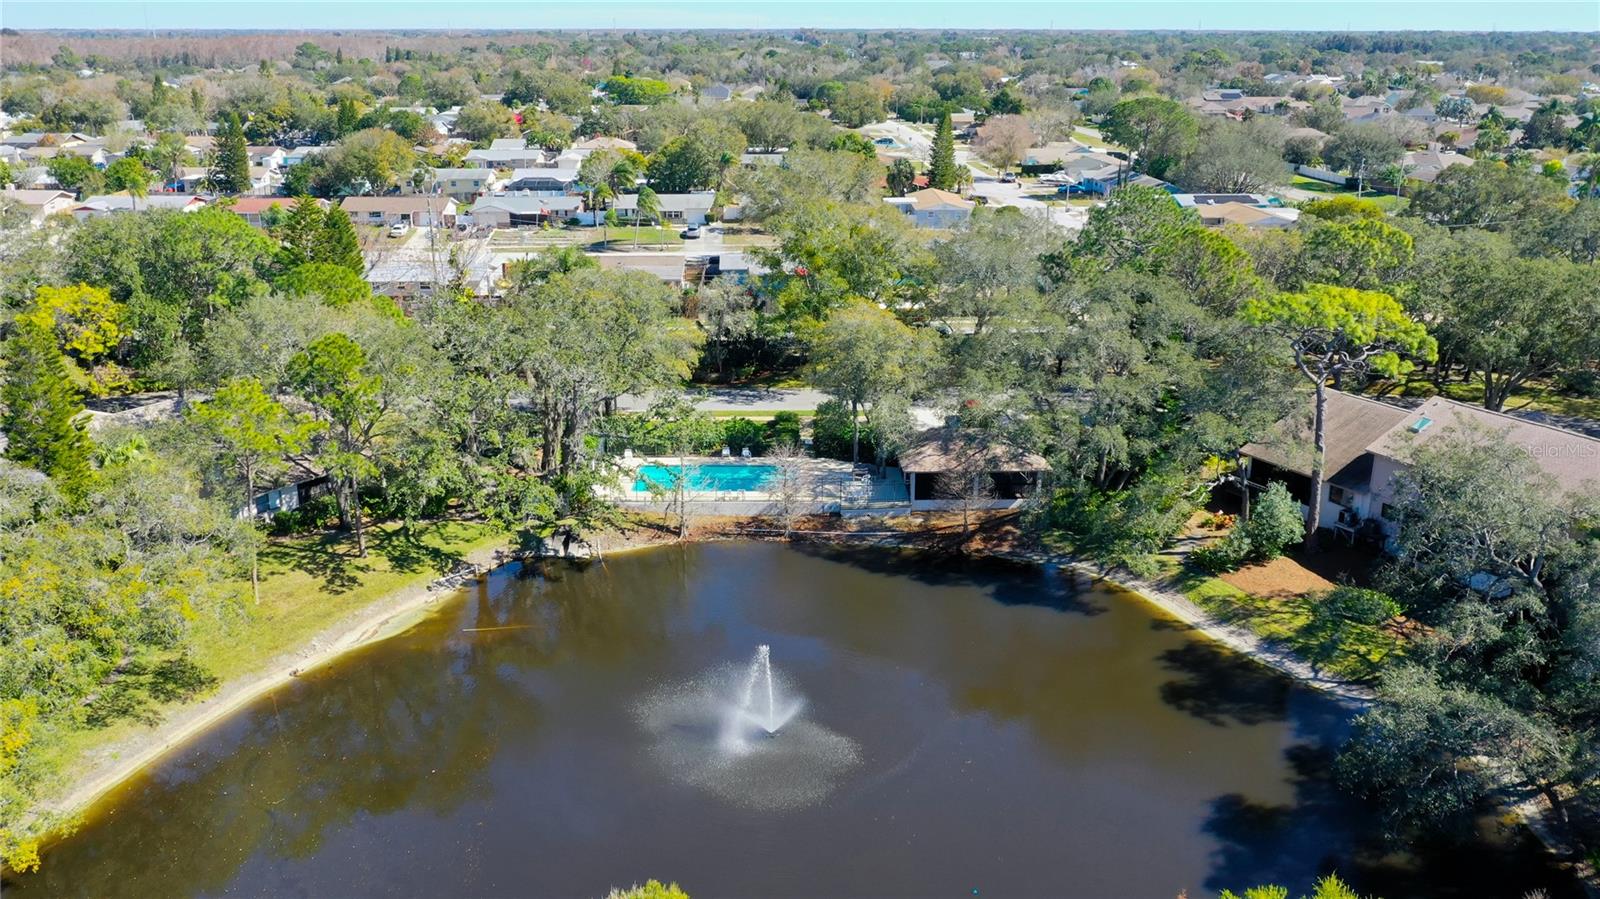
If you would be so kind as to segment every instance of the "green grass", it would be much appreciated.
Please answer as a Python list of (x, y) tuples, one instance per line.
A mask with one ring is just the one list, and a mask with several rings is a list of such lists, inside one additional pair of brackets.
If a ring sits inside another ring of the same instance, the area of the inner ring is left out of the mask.
[[(1351, 187), (1336, 185), (1299, 175), (1294, 175), (1291, 180), (1290, 187), (1327, 196), (1352, 195), (1357, 192)], [(1361, 195), (1363, 199), (1371, 201), (1390, 214), (1396, 214), (1404, 210), (1411, 201), (1407, 198), (1368, 190)]]
[[(1504, 405), (1507, 411), (1530, 410), (1600, 420), (1600, 397), (1571, 396), (1558, 393), (1547, 384), (1533, 383), (1517, 389)], [(1446, 397), (1460, 402), (1481, 405), (1485, 387), (1480, 379), (1464, 383), (1456, 382), (1448, 383), (1442, 393)], [(1402, 389), (1402, 395), (1410, 397), (1430, 397), (1440, 393), (1431, 381), (1419, 379), (1407, 382)]]
[[(248, 584), (241, 584), (245, 603), (236, 619), (198, 621), (193, 636), (189, 685), (203, 687), (188, 698), (155, 699), (127, 691), (109, 698), (120, 713), (101, 726), (88, 726), (63, 732), (51, 745), (49, 754), (69, 779), (75, 763), (86, 753), (118, 742), (153, 724), (181, 706), (231, 680), (262, 671), (273, 659), (307, 645), (315, 636), (342, 619), (391, 594), (423, 586), (455, 566), (468, 553), (512, 540), (504, 529), (473, 522), (445, 521), (417, 525), (414, 536), (406, 536), (398, 524), (380, 524), (368, 528), (368, 557), (356, 557), (354, 537), (342, 534), (273, 541), (262, 553), (260, 605), (250, 602)], [(157, 670), (171, 658), (154, 657), (141, 660), (142, 666)]]
[(713, 418), (722, 419), (747, 418), (754, 420), (770, 420), (783, 411), (794, 411), (803, 419), (815, 417), (816, 410), (812, 409), (788, 410), (766, 410), (760, 409), (742, 410), (716, 410), (709, 412)]
[[(598, 245), (602, 244), (611, 249), (632, 249), (635, 244), (635, 231), (630, 225), (610, 228), (610, 241), (605, 242), (605, 228), (590, 228), (582, 229), (586, 240)], [(640, 249), (663, 245), (681, 246), (687, 242), (678, 235), (682, 228), (649, 227), (640, 227), (637, 233), (637, 242)]]
[(1266, 639), (1283, 644), (1327, 673), (1349, 680), (1359, 681), (1372, 679), (1388, 660), (1403, 652), (1404, 640), (1388, 628), (1351, 624), (1333, 648), (1315, 631), (1312, 612), (1314, 600), (1309, 597), (1269, 598), (1251, 595), (1218, 578), (1188, 566), (1172, 577), (1172, 584), (1200, 608), (1222, 621), (1241, 626)]

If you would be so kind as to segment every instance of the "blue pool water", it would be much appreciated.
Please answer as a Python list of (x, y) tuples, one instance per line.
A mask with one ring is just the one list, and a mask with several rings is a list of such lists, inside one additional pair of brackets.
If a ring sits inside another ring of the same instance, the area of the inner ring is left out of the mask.
[[(684, 470), (689, 489), (707, 491), (761, 490), (773, 477), (777, 470), (776, 466), (765, 464), (731, 464), (706, 463), (687, 465)], [(641, 492), (649, 491), (651, 484), (668, 489), (672, 488), (679, 473), (676, 466), (648, 464), (639, 468), (633, 490)]]

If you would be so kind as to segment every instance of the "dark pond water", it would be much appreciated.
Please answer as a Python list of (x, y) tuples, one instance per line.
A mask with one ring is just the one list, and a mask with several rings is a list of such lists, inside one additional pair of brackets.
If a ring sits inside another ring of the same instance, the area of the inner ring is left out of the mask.
[[(1302, 888), (1329, 869), (1384, 897), (1517, 896), (1536, 886), (1576, 895), (1527, 845), (1514, 841), (1432, 852), (1423, 860), (1370, 853), (1368, 819), (1327, 784), (1328, 748), (1347, 728), (1344, 709), (1229, 654), (1124, 594), (1071, 574), (987, 563), (943, 563), (896, 554), (720, 543), (626, 555), (592, 567), (506, 568), (408, 633), (354, 654), (262, 700), (131, 782), (94, 810), (82, 831), (48, 851), (43, 873), (7, 885), (6, 897), (71, 896), (591, 896), (650, 877), (678, 880), (696, 897), (972, 897), (1199, 897), (1268, 880)], [(787, 693), (808, 699), (801, 716), (748, 757), (722, 762), (716, 729), (685, 710), (730, 683), (765, 642)]]

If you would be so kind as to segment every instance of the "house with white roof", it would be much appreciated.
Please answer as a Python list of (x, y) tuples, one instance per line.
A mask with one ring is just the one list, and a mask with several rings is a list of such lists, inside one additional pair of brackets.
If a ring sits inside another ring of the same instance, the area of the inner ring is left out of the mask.
[(72, 206), (69, 210), (75, 218), (81, 220), (124, 212), (164, 209), (175, 210), (181, 212), (193, 212), (203, 208), (208, 204), (206, 198), (194, 195), (154, 193), (143, 197), (134, 197), (125, 193), (91, 196)]
[[(711, 210), (715, 203), (715, 193), (710, 191), (679, 194), (656, 194), (656, 200), (660, 212), (659, 219), (663, 224), (676, 225), (705, 225), (709, 219)], [(631, 221), (637, 209), (637, 194), (627, 194), (615, 199), (613, 206), (624, 221)]]

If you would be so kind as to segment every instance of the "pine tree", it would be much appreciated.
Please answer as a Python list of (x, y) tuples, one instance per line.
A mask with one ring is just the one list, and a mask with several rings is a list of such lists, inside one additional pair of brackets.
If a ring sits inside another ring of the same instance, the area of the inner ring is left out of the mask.
[(357, 130), (360, 118), (360, 112), (354, 100), (346, 98), (340, 100), (337, 107), (335, 130), (340, 138)]
[(365, 263), (356, 233), (346, 213), (339, 206), (330, 206), (325, 217), (314, 261), (336, 264), (347, 268), (359, 275), (365, 275)]
[(224, 121), (218, 136), (217, 148), (209, 178), (213, 188), (220, 193), (231, 194), (247, 193), (250, 187), (249, 158), (246, 140), (240, 120), (236, 113), (230, 113)]
[(18, 326), (6, 343), (7, 375), (0, 396), (6, 410), (0, 422), (7, 437), (6, 457), (50, 475), (62, 495), (72, 501), (83, 499), (92, 477), (90, 440), (76, 417), (84, 410), (77, 391), (70, 382), (66, 361), (52, 330), (32, 323)]
[(928, 182), (930, 187), (942, 190), (951, 190), (957, 185), (957, 170), (955, 161), (953, 128), (950, 115), (947, 111), (942, 116), (932, 144), (928, 174)]
[(287, 269), (314, 261), (318, 258), (323, 233), (327, 220), (322, 210), (314, 199), (308, 196), (300, 196), (277, 229), (275, 235), (283, 244), (280, 254), (280, 263)]

